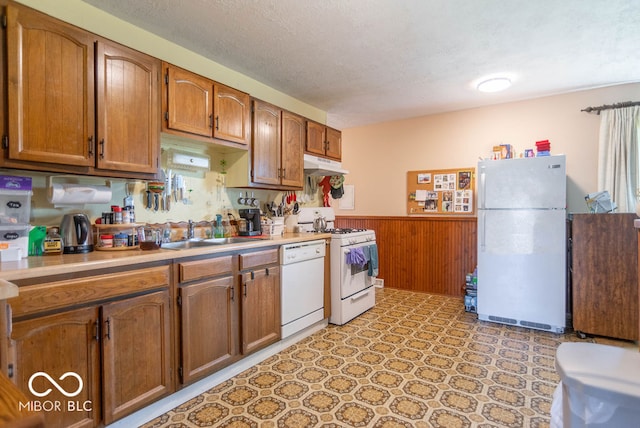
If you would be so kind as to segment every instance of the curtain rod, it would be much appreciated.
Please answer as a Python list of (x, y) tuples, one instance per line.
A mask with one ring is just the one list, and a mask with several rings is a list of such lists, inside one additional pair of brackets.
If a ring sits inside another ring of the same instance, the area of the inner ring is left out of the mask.
[(595, 112), (599, 115), (602, 110), (613, 109), (627, 107), (636, 106), (640, 105), (640, 102), (636, 101), (634, 102), (628, 101), (626, 102), (622, 102), (609, 105), (603, 105), (595, 107), (588, 107), (580, 111), (590, 113)]

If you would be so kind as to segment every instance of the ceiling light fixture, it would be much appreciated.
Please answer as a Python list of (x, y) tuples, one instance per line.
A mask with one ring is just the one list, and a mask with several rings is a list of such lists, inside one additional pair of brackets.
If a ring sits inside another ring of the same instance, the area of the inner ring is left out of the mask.
[(477, 89), (482, 92), (498, 92), (506, 89), (511, 86), (511, 79), (504, 77), (495, 77), (497, 78), (492, 78), (485, 80), (481, 82), (477, 85)]

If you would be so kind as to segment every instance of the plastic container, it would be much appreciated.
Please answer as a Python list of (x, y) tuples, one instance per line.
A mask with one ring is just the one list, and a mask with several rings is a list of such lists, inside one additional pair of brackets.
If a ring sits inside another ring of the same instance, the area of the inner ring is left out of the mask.
[(29, 233), (31, 226), (29, 225), (8, 225), (2, 224), (0, 227), (0, 248), (20, 248), (22, 253), (23, 258), (28, 256)]
[(590, 343), (570, 343), (563, 343), (558, 347), (556, 355), (556, 366), (561, 382), (554, 395), (551, 411), (551, 427), (628, 427), (637, 426), (640, 419), (640, 354), (638, 350)]
[(112, 248), (114, 243), (113, 241), (114, 237), (112, 234), (101, 234), (99, 237), (99, 247), (104, 248)]
[(30, 216), (30, 207), (32, 192), (31, 177), (0, 176), (0, 225), (5, 224), (19, 224), (24, 225), (29, 224)]

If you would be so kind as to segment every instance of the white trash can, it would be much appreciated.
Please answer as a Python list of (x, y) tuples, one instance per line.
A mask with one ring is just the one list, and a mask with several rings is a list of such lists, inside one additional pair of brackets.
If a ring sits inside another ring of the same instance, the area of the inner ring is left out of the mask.
[(640, 353), (634, 350), (611, 346), (588, 343), (563, 343), (557, 348), (556, 359), (556, 367), (561, 381), (554, 395), (551, 413), (551, 427), (574, 428), (578, 427), (609, 428), (640, 427)]

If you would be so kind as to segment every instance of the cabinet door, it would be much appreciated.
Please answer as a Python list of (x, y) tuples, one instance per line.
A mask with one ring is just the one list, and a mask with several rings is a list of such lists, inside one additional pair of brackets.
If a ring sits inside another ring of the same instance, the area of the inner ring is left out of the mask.
[(96, 65), (97, 78), (98, 124), (98, 142), (97, 167), (105, 169), (156, 174), (158, 162), (158, 153), (160, 142), (158, 117), (159, 113), (158, 84), (160, 65), (158, 60), (138, 52), (116, 44), (100, 42), (97, 46)]
[(325, 132), (325, 126), (315, 122), (307, 121), (307, 125), (306, 144), (305, 150), (310, 153), (323, 156), (325, 155), (325, 139), (326, 141)]
[(337, 160), (341, 160), (341, 131), (326, 127), (326, 156)]
[(244, 273), (241, 278), (242, 290), (242, 353), (246, 355), (278, 341), (281, 337), (280, 283), (280, 271), (278, 265)]
[(213, 137), (220, 139), (238, 143), (245, 145), (249, 144), (250, 132), (250, 96), (247, 94), (220, 84), (214, 84), (214, 112), (215, 116), (213, 133)]
[(161, 291), (107, 304), (102, 307), (103, 367), (103, 383), (104, 421), (106, 425), (172, 392), (170, 366), (170, 324), (169, 291)]
[(94, 38), (88, 33), (27, 8), (12, 4), (7, 7), (8, 79), (9, 143), (8, 158), (16, 160), (82, 166), (94, 166), (94, 136)]
[(212, 113), (213, 103), (213, 81), (171, 65), (166, 65), (167, 73), (167, 101), (166, 126), (170, 129), (208, 137), (212, 137), (213, 119)]
[(281, 150), (282, 162), (281, 184), (287, 186), (303, 188), (304, 180), (303, 160), (305, 136), (305, 121), (302, 117), (283, 110), (282, 117), (282, 146)]
[(181, 331), (182, 383), (188, 383), (227, 365), (238, 355), (238, 300), (235, 293), (233, 276), (229, 276), (192, 285), (185, 286), (180, 289), (181, 305)]
[[(13, 323), (12, 337), (16, 352), (16, 359), (14, 377), (17, 386), (34, 401), (60, 402), (60, 411), (48, 411), (44, 412), (46, 426), (57, 427), (96, 427), (101, 417), (100, 382), (100, 355), (97, 338), (98, 307), (90, 307)], [(69, 394), (74, 394), (80, 387), (78, 377), (82, 382), (82, 387), (77, 396), (67, 397), (54, 385), (51, 379)], [(32, 389), (40, 395), (50, 390), (45, 396), (36, 396), (30, 393), (29, 380), (33, 376)], [(68, 371), (74, 373), (63, 378)], [(37, 372), (45, 374), (34, 376)]]
[(253, 115), (252, 174), (252, 182), (260, 184), (267, 184), (280, 185), (280, 179), (279, 175), (281, 166), (280, 161), (281, 133), (281, 127), (280, 123), (281, 113), (280, 109), (270, 104), (258, 100), (254, 101)]

